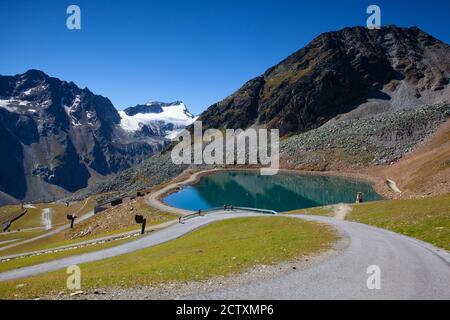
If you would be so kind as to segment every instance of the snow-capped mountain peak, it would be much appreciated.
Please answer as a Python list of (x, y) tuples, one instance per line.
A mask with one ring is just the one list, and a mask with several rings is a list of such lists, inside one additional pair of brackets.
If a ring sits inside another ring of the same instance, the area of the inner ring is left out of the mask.
[(179, 101), (168, 103), (154, 101), (144, 104), (131, 107), (119, 112), (121, 119), (120, 125), (125, 131), (144, 134), (149, 132), (154, 135), (159, 135), (171, 139), (175, 137), (183, 129), (194, 122), (197, 118), (189, 112), (186, 106), (183, 102)]

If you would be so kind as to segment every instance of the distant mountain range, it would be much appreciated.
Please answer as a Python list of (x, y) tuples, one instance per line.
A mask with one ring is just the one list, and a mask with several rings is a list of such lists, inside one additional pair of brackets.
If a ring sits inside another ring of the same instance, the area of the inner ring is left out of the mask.
[(20, 200), (32, 201), (53, 199), (84, 188), (108, 175), (116, 173), (137, 164), (165, 147), (176, 132), (194, 118), (181, 102), (171, 104), (155, 103), (129, 108), (122, 112), (118, 112), (107, 98), (94, 94), (88, 89), (81, 89), (72, 82), (61, 81), (37, 70), (30, 70), (24, 74), (13, 76), (0, 76), (0, 150), (0, 201), (9, 202)]

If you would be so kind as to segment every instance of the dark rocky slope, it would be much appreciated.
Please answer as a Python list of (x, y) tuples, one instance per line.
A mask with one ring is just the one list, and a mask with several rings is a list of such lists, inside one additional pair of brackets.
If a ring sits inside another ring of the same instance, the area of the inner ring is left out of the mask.
[(0, 158), (0, 198), (10, 202), (12, 198), (28, 201), (47, 200), (67, 194), (86, 187), (92, 182), (106, 175), (117, 173), (140, 162), (161, 149), (168, 141), (158, 137), (141, 141), (132, 137), (118, 126), (121, 118), (109, 99), (94, 94), (88, 89), (81, 89), (71, 82), (67, 82), (51, 77), (40, 71), (31, 70), (21, 75), (11, 76), (0, 76), (0, 147), (2, 151)]
[(279, 128), (282, 135), (286, 135), (304, 132), (318, 127), (340, 114), (352, 111), (351, 116), (357, 116), (448, 101), (450, 97), (449, 79), (450, 75), (450, 47), (417, 28), (402, 28), (391, 26), (376, 31), (361, 27), (347, 28), (337, 32), (323, 33), (309, 44), (260, 76), (251, 80), (235, 93), (210, 107), (200, 117), (206, 128), (247, 128), (253, 125), (262, 125), (272, 128)]

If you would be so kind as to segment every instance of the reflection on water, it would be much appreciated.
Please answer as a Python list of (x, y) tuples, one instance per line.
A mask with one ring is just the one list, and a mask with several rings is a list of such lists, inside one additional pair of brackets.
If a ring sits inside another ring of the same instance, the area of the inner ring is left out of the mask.
[(257, 172), (245, 172), (241, 171), (235, 172), (225, 171), (203, 177), (200, 182), (195, 185), (186, 187), (181, 190), (166, 197), (164, 202), (174, 207), (191, 210), (205, 209), (222, 206), (226, 204), (230, 205), (275, 210), (280, 212), (285, 211), (339, 203), (354, 203), (357, 192), (363, 192), (365, 201), (379, 200), (383, 198), (375, 193), (370, 184), (360, 181), (346, 178), (315, 175), (304, 175), (284, 172), (274, 176), (262, 176)]

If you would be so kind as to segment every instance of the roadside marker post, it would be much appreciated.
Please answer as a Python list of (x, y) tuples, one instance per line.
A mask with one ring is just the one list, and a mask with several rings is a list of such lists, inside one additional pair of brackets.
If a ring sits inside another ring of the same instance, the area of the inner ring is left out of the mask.
[(75, 218), (76, 220), (77, 216), (69, 215), (67, 215), (67, 218), (70, 222), (71, 220), (71, 223), (70, 228), (73, 229)]
[(146, 219), (141, 215), (136, 215), (135, 218), (136, 223), (141, 224), (142, 226), (141, 230), (141, 234), (142, 236), (145, 232), (146, 223)]

